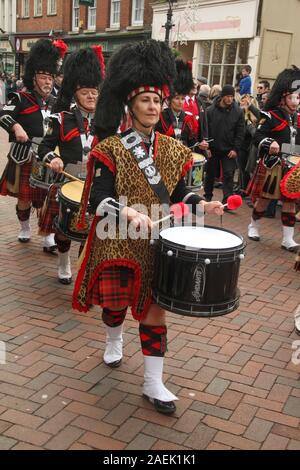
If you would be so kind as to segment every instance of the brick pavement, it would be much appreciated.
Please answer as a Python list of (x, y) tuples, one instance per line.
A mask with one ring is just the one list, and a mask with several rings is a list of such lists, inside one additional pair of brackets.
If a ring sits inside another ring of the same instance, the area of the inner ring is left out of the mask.
[[(300, 449), (300, 367), (292, 364), (292, 343), (298, 339), (293, 330), (293, 313), (300, 302), (300, 277), (292, 271), (293, 256), (279, 249), (281, 239), (280, 220), (263, 220), (263, 243), (249, 242), (240, 277), (241, 303), (239, 310), (227, 316), (211, 320), (190, 318), (169, 314), (169, 347), (165, 369), (166, 384), (180, 397), (177, 414), (170, 418), (158, 414), (141, 398), (142, 363), (136, 322), (128, 317), (126, 324), (124, 362), (120, 370), (110, 370), (102, 363), (105, 335), (96, 307), (89, 314), (74, 313), (70, 307), (71, 287), (58, 284), (56, 278), (56, 259), (42, 254), (39, 236), (34, 235), (30, 244), (23, 246), (16, 241), (17, 226), (13, 199), (0, 198), (0, 245), (1, 274), (0, 281), (0, 340), (6, 343), (7, 363), (0, 366), (0, 449), (219, 449)], [(243, 207), (238, 214), (225, 214), (223, 223), (225, 227), (245, 235), (250, 212), (249, 207)], [(6, 136), (0, 130), (1, 170), (5, 164)], [(72, 248), (74, 270), (78, 246)], [(209, 223), (218, 225), (219, 221), (211, 216)]]

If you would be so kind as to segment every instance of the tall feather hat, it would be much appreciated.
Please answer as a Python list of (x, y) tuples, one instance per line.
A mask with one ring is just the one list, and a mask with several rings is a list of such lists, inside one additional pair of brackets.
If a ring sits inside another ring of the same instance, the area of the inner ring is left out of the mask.
[(189, 62), (185, 62), (181, 59), (177, 59), (176, 62), (176, 71), (177, 73), (176, 78), (174, 84), (174, 90), (175, 94), (182, 95), (188, 95), (193, 87), (193, 77), (191, 67), (191, 63)]
[(34, 86), (33, 80), (34, 76), (37, 72), (42, 72), (51, 74), (53, 76), (57, 74), (58, 67), (58, 63), (60, 56), (60, 51), (53, 43), (50, 39), (40, 39), (34, 44), (30, 50), (25, 66), (25, 71), (23, 79), (24, 84), (28, 90), (33, 90)]
[(56, 108), (60, 110), (69, 110), (70, 104), (77, 89), (84, 88), (98, 88), (103, 80), (105, 75), (105, 65), (101, 46), (97, 45), (85, 49), (81, 49), (70, 54), (67, 58), (64, 64), (64, 77), (58, 98)]
[(287, 68), (279, 74), (272, 88), (269, 99), (266, 106), (267, 111), (271, 110), (280, 105), (282, 98), (286, 95), (296, 92), (300, 90), (300, 69), (294, 65), (290, 68)]
[(152, 92), (158, 94), (162, 100), (169, 95), (176, 74), (175, 65), (175, 59), (170, 49), (165, 43), (154, 40), (148, 40), (134, 44), (126, 44), (116, 52), (111, 58), (107, 68), (106, 77), (103, 84), (97, 106), (95, 117), (95, 128), (97, 136), (102, 139), (115, 134), (123, 116), (125, 105), (129, 106), (133, 98), (139, 94), (146, 92)]

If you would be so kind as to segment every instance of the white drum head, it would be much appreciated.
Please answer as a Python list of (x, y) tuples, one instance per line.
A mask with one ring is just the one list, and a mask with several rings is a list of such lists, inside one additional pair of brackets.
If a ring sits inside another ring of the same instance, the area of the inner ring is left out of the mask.
[(173, 228), (166, 229), (160, 232), (162, 239), (178, 244), (190, 249), (223, 249), (236, 248), (242, 244), (242, 239), (238, 236), (224, 230), (206, 227), (171, 227)]

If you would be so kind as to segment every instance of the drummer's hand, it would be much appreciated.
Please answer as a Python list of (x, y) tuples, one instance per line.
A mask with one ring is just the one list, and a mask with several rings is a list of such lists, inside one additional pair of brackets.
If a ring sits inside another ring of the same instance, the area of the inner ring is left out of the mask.
[(20, 124), (16, 123), (12, 128), (12, 130), (15, 134), (16, 141), (22, 143), (24, 143), (28, 141), (29, 139), (28, 135)]
[(60, 158), (56, 157), (49, 163), (49, 167), (54, 171), (59, 173), (64, 169), (64, 165), (62, 160)]
[(207, 141), (203, 140), (198, 146), (199, 149), (205, 151), (206, 149), (207, 151), (209, 147), (209, 143)]
[(280, 149), (280, 146), (279, 145), (275, 140), (271, 145), (269, 150), (269, 154), (272, 155), (277, 155), (279, 153)]
[(233, 150), (231, 150), (228, 155), (228, 158), (231, 159), (236, 159), (238, 156), (237, 152)]
[(224, 213), (224, 208), (223, 204), (219, 201), (215, 201), (209, 202), (201, 201), (200, 203), (202, 206), (205, 214), (213, 214), (219, 216), (223, 215)]
[(121, 214), (122, 216), (127, 218), (128, 222), (132, 223), (135, 228), (140, 230), (140, 231), (144, 230), (145, 231), (151, 230), (153, 226), (153, 222), (152, 221), (148, 216), (141, 213), (129, 207), (126, 207), (122, 209)]

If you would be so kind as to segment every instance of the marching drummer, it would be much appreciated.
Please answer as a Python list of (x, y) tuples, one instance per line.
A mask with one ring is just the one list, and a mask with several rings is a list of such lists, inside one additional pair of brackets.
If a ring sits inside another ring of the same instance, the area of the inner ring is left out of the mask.
[(265, 116), (258, 129), (255, 136), (255, 142), (258, 146), (260, 160), (256, 170), (247, 190), (255, 203), (250, 224), (248, 228), (248, 237), (255, 241), (260, 241), (260, 220), (263, 216), (266, 209), (271, 200), (281, 199), (283, 203), (281, 214), (283, 230), (282, 248), (291, 252), (297, 251), (298, 245), (294, 240), (294, 230), (296, 219), (295, 201), (281, 194), (280, 183), (287, 168), (282, 153), (295, 154), (296, 144), (300, 146), (300, 115), (297, 111), (300, 103), (300, 69), (295, 67), (284, 70), (277, 78), (263, 113)]
[[(130, 207), (134, 204), (144, 204), (149, 214), (152, 205), (183, 201), (197, 208), (199, 203), (207, 213), (223, 214), (221, 202), (206, 203), (200, 196), (188, 191), (185, 186), (184, 176), (192, 164), (192, 152), (176, 140), (152, 131), (159, 120), (163, 98), (168, 95), (175, 73), (175, 62), (171, 51), (165, 43), (152, 40), (133, 45), (129, 43), (112, 55), (95, 114), (95, 133), (101, 141), (92, 151), (81, 211), (83, 218), (89, 200), (96, 213), (89, 235), (73, 293), (73, 308), (87, 312), (92, 304), (102, 306), (102, 318), (106, 326), (107, 341), (104, 356), (105, 365), (113, 368), (120, 366), (122, 359), (122, 332), (123, 324), (129, 305), (133, 316), (139, 323), (139, 330), (144, 362), (144, 378), (143, 397), (152, 403), (159, 413), (174, 414), (176, 396), (165, 387), (162, 379), (164, 356), (167, 349), (167, 329), (164, 309), (153, 303), (151, 289), (154, 271), (154, 249), (148, 239), (123, 239), (117, 227), (115, 237), (103, 239), (97, 237), (99, 216), (106, 212), (115, 212), (117, 220), (124, 220), (135, 229), (148, 233), (153, 224), (149, 217)], [(132, 127), (123, 133), (116, 135), (125, 105), (127, 105), (132, 119)], [(119, 203), (122, 196), (127, 197), (127, 206)]]
[[(9, 139), (12, 143), (8, 157), (8, 162), (0, 181), (0, 194), (4, 196), (11, 196), (17, 198), (16, 213), (21, 226), (18, 238), (20, 242), (28, 242), (31, 236), (30, 223), (30, 216), (31, 208), (40, 208), (47, 194), (45, 190), (31, 187), (29, 182), (32, 165), (32, 141), (38, 142), (45, 134), (47, 127), (47, 120), (55, 100), (51, 95), (54, 77), (57, 72), (60, 60), (66, 49), (60, 47), (63, 42), (59, 43), (58, 47), (48, 39), (42, 39), (36, 42), (31, 49), (25, 66), (24, 83), (26, 91), (9, 93), (9, 101), (0, 114), (0, 126), (9, 133)], [(44, 251), (52, 252), (56, 248), (53, 235), (49, 233), (49, 236), (44, 239)]]
[[(99, 93), (99, 87), (104, 77), (104, 60), (101, 46), (93, 46), (92, 48), (82, 49), (70, 55), (65, 65), (64, 78), (55, 108), (58, 113), (51, 116), (48, 131), (38, 149), (39, 158), (48, 164), (53, 171), (60, 172), (64, 169), (70, 174), (81, 179), (85, 179), (89, 152), (96, 141), (93, 129), (93, 122), (96, 105)], [(58, 281), (63, 284), (70, 284), (72, 280), (71, 266), (69, 253), (70, 253), (71, 240), (60, 231), (56, 229), (55, 240), (58, 247)], [(50, 189), (39, 219), (40, 234), (47, 234), (53, 230), (54, 219), (58, 216), (59, 208), (57, 200), (57, 185), (53, 185)], [(54, 152), (58, 146), (59, 152)]]
[(198, 142), (198, 123), (196, 119), (189, 114), (186, 114), (183, 110), (186, 94), (187, 96), (193, 86), (193, 77), (190, 65), (182, 60), (178, 59), (176, 62), (176, 79), (173, 85), (173, 93), (167, 98), (168, 106), (161, 112), (160, 119), (155, 128), (160, 133), (174, 138), (190, 148)]

